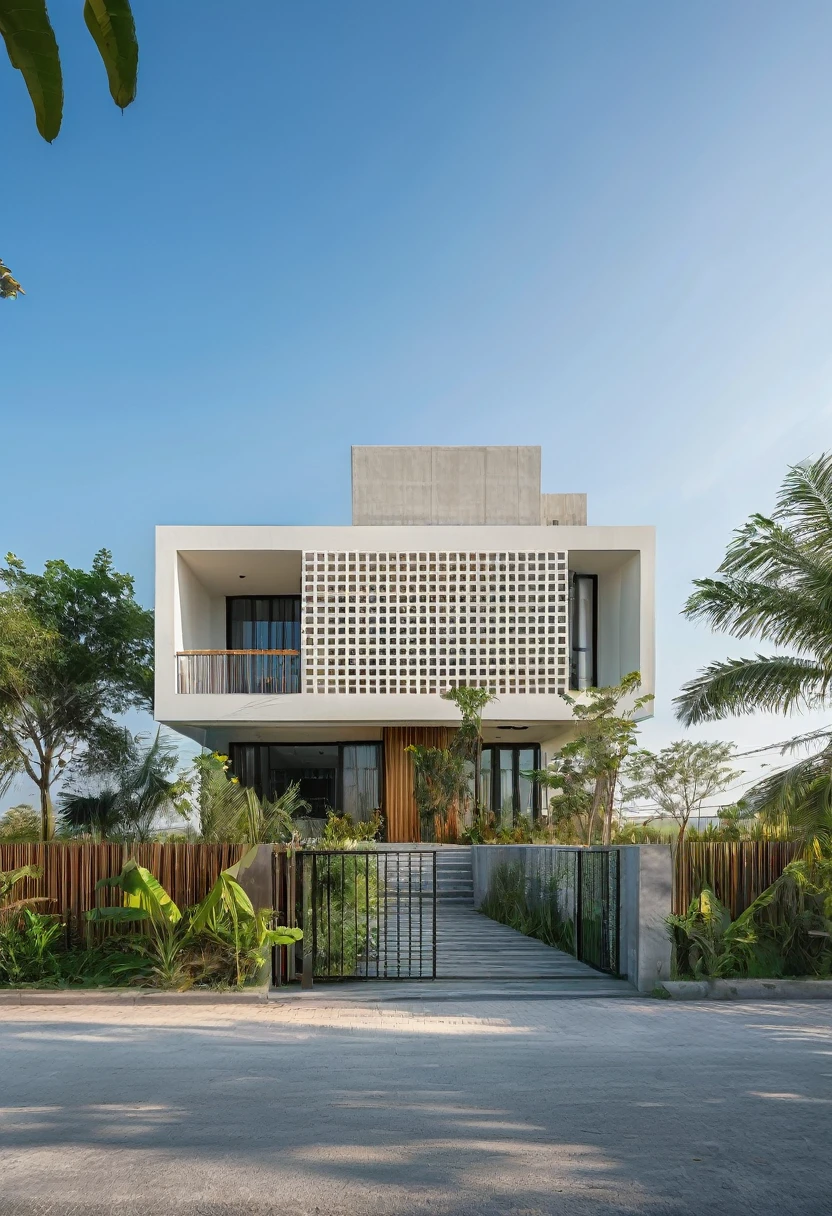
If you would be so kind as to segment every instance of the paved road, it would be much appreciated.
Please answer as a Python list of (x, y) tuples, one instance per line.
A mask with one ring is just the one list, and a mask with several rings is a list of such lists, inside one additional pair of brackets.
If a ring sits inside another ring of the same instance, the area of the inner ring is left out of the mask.
[(618, 1213), (813, 1216), (832, 1212), (832, 1006), (824, 1004), (684, 1005), (644, 1000), (459, 999), (373, 1003), (318, 993), (280, 1005), (237, 1007), (0, 1007), (0, 1213), (6, 1214), (201, 1213), (350, 1214), (599, 1214)]

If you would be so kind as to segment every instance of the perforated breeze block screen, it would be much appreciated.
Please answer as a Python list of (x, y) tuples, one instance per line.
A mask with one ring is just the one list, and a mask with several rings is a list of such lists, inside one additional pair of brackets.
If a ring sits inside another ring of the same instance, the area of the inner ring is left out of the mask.
[(489, 688), (496, 693), (555, 694), (565, 690), (567, 677), (567, 556), (565, 552), (351, 552), (304, 553), (303, 644), (304, 693), (311, 694), (433, 694), (462, 685)]

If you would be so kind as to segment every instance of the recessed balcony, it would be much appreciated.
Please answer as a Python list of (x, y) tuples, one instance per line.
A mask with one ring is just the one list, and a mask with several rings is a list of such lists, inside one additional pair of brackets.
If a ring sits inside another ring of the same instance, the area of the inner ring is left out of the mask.
[(190, 694), (248, 694), (275, 695), (299, 693), (301, 688), (300, 650), (190, 650), (177, 652), (178, 693)]

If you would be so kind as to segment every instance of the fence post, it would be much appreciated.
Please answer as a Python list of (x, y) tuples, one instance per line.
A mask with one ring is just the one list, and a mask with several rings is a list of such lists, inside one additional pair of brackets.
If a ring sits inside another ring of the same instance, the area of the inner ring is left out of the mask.
[(313, 855), (305, 853), (302, 858), (302, 899), (303, 921), (302, 925), (303, 935), (303, 962), (301, 986), (305, 989), (311, 989), (313, 985), (315, 934), (313, 923), (313, 873), (314, 859)]

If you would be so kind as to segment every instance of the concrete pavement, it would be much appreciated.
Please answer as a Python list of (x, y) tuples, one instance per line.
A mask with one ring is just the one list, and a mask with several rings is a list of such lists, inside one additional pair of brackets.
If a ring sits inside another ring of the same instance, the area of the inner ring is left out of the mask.
[(825, 1004), (681, 1004), (640, 999), (551, 1000), (506, 994), (469, 999), (459, 986), (423, 999), (364, 1000), (359, 992), (325, 992), (259, 1006), (0, 1007), (0, 1212), (3, 1216), (196, 1213), (365, 1214), (453, 1213), (457, 1216), (636, 1213), (821, 1215), (832, 1211), (829, 1116), (832, 1112), (832, 1007)]

